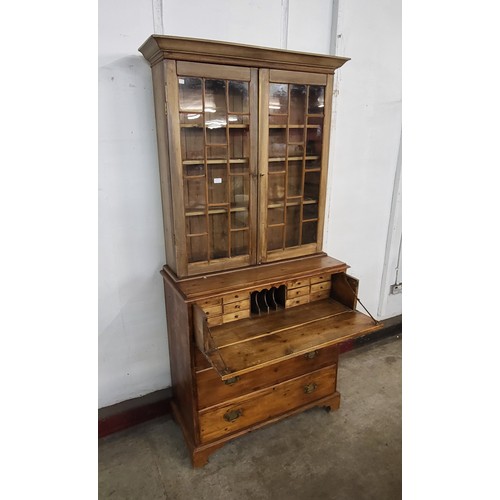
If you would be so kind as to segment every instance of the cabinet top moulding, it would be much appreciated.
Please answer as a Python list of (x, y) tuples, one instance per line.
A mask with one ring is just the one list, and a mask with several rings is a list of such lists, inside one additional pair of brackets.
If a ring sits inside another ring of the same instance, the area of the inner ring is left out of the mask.
[(198, 61), (202, 60), (209, 63), (272, 68), (330, 74), (347, 62), (350, 58), (293, 51), (216, 41), (160, 35), (151, 35), (141, 46), (139, 50), (152, 66), (165, 59), (169, 59), (189, 61)]

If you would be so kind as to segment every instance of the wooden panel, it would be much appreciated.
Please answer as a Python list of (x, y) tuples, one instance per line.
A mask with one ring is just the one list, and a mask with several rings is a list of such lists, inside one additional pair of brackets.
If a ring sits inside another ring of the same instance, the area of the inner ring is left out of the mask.
[(220, 65), (178, 61), (177, 64), (177, 74), (180, 76), (190, 76), (233, 80), (250, 81), (250, 68), (246, 68), (234, 66)]
[(241, 292), (235, 292), (237, 293), (233, 293), (226, 295), (225, 294), (222, 298), (223, 304), (228, 304), (234, 302), (238, 302), (244, 300), (249, 299), (249, 293)]
[(309, 286), (303, 286), (303, 287), (291, 289), (287, 290), (287, 299), (290, 299), (295, 298), (309, 294), (310, 288)]
[(304, 84), (315, 85), (326, 85), (327, 81), (327, 77), (325, 74), (311, 73), (291, 71), (281, 70), (270, 70), (270, 81), (280, 83)]
[[(374, 324), (373, 320), (365, 315), (356, 311), (349, 311), (338, 313), (339, 307), (338, 303), (330, 299), (297, 306), (288, 311), (297, 313), (299, 317), (304, 318), (302, 324), (298, 321), (288, 328), (284, 328), (281, 319), (284, 313), (269, 315), (275, 323), (274, 327), (267, 322), (268, 328), (263, 328), (252, 337), (237, 332), (243, 330), (243, 321), (233, 333), (233, 340), (226, 339), (229, 345), (221, 347), (217, 331), (225, 326), (215, 327), (212, 331), (212, 336), (218, 349), (211, 353), (207, 353), (208, 358), (224, 380), (230, 378), (229, 373), (233, 376), (240, 375), (302, 354), (308, 351), (338, 344), (347, 340), (362, 336), (370, 332), (381, 328), (381, 324)], [(327, 314), (323, 317), (314, 321), (308, 320), (310, 312), (317, 308), (322, 308), (326, 304), (332, 304), (332, 315)], [(254, 317), (251, 321), (255, 323), (257, 328), (266, 324), (261, 317)], [(238, 342), (239, 337), (244, 338)]]
[(331, 279), (331, 275), (326, 273), (320, 275), (314, 276), (310, 278), (310, 283), (313, 284), (323, 282), (332, 280)]
[(300, 278), (302, 279), (291, 280), (286, 283), (288, 290), (305, 286), (310, 284), (310, 279), (308, 278)]
[(247, 310), (243, 310), (241, 311), (235, 312), (223, 315), (223, 323), (227, 323), (235, 321), (241, 319), (248, 318), (251, 311)]
[[(266, 258), (267, 262), (272, 262), (278, 260), (290, 259), (317, 253), (317, 243), (310, 243), (312, 244), (303, 245), (299, 247), (294, 247), (283, 250), (276, 250), (267, 252)], [(319, 225), (318, 227), (318, 233), (319, 231)]]
[[(208, 442), (226, 434), (231, 433), (286, 412), (291, 409), (299, 407), (326, 396), (335, 392), (335, 370), (328, 367), (277, 385), (271, 388), (260, 391), (247, 398), (232, 402), (214, 409), (206, 410), (199, 413), (201, 442)], [(225, 419), (231, 417), (231, 412), (235, 415), (239, 415), (232, 422)]]
[(310, 296), (308, 295), (303, 295), (303, 296), (287, 299), (285, 304), (286, 308), (296, 307), (297, 306), (309, 303), (310, 301)]
[(228, 303), (224, 304), (223, 310), (224, 314), (235, 312), (242, 310), (250, 309), (250, 299), (246, 299), (236, 302)]
[(325, 282), (322, 282), (314, 284), (311, 285), (311, 293), (315, 293), (320, 291), (329, 290), (330, 290), (331, 286), (331, 282), (329, 281)]
[(357, 300), (358, 280), (349, 276), (344, 273), (339, 273), (332, 276), (331, 297), (335, 300), (343, 304), (351, 309), (356, 309)]
[(259, 161), (258, 152), (259, 125), (258, 121), (259, 85), (259, 77), (257, 68), (251, 68), (251, 75), (249, 99), (250, 119), (250, 158), (249, 160), (250, 174), (250, 263), (256, 265), (258, 256), (258, 227), (257, 223), (258, 217), (258, 159)]
[[(239, 377), (235, 380), (222, 381), (216, 370), (210, 368), (199, 371), (196, 375), (198, 390), (198, 408), (201, 409), (231, 400), (237, 397), (254, 392), (261, 389), (310, 372), (337, 363), (338, 355), (338, 348), (334, 346), (316, 351), (312, 351), (306, 354), (256, 371)], [(198, 356), (202, 358), (202, 354), (198, 351)]]
[[(348, 266), (344, 263), (322, 254), (321, 255), (299, 259), (289, 262), (281, 262), (236, 270), (228, 272), (205, 276), (200, 279), (194, 279), (176, 280), (179, 287), (189, 301), (207, 297), (212, 297), (233, 291), (256, 290), (277, 283), (281, 284), (293, 279), (315, 275), (325, 272), (333, 273), (346, 270)], [(168, 273), (168, 267), (163, 270)], [(173, 280), (176, 276), (172, 275)]]

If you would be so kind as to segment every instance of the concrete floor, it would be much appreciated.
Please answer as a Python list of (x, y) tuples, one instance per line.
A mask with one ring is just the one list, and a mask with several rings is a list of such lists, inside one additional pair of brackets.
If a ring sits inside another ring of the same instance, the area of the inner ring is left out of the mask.
[(342, 396), (340, 410), (328, 413), (320, 408), (315, 408), (239, 438), (216, 451), (203, 469), (192, 469), (180, 430), (169, 417), (157, 419), (99, 440), (99, 498), (103, 499), (234, 500), (270, 499), (277, 500), (319, 500), (323, 499), (354, 500), (392, 500), (401, 498), (401, 358), (402, 346), (401, 337), (397, 335), (340, 355), (338, 389)]

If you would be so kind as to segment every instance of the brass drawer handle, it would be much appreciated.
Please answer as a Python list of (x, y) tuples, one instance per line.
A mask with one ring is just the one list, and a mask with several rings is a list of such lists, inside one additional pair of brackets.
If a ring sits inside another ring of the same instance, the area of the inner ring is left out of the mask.
[(309, 352), (303, 356), (307, 359), (312, 359), (316, 357), (319, 353), (319, 351), (317, 350)]
[(227, 385), (231, 385), (235, 383), (240, 380), (240, 377), (238, 376), (234, 376), (236, 377), (233, 377), (224, 381), (225, 384)]
[(309, 394), (315, 391), (317, 387), (317, 384), (313, 382), (314, 383), (307, 384), (309, 385), (304, 386), (304, 392), (305, 394)]
[(224, 414), (224, 418), (227, 422), (231, 422), (235, 420), (241, 416), (243, 412), (241, 411), (243, 410), (239, 409), (237, 410), (233, 410), (229, 411)]

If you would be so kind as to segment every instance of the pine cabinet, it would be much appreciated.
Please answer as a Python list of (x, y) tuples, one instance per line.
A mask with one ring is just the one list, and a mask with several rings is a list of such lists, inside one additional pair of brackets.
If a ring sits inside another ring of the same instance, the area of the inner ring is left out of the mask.
[(346, 273), (348, 265), (322, 253), (334, 71), (346, 62), (345, 58), (175, 37), (153, 35), (138, 49), (150, 63), (152, 70), (166, 253), (166, 264), (161, 272), (164, 279), (173, 392), (172, 412), (183, 431), (194, 466), (203, 465), (210, 454), (228, 440), (312, 406), (338, 407), (340, 396), (336, 389), (339, 343), (381, 327), (356, 309), (358, 281)]

